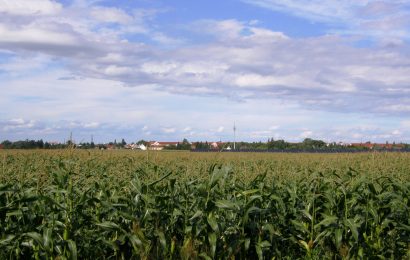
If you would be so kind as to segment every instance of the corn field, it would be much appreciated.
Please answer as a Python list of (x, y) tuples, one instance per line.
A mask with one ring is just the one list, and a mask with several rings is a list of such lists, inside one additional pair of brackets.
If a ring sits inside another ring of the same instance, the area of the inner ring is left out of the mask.
[(168, 152), (92, 151), (74, 151), (1, 151), (0, 198), (0, 259), (244, 259), (410, 259), (410, 155), (398, 153), (340, 154), (250, 154)]

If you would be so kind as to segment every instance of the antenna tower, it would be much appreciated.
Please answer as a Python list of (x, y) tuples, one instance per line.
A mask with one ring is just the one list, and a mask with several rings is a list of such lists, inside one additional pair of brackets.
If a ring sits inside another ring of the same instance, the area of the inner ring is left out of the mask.
[(233, 132), (234, 130), (234, 145), (233, 149), (236, 150), (236, 126), (234, 121)]

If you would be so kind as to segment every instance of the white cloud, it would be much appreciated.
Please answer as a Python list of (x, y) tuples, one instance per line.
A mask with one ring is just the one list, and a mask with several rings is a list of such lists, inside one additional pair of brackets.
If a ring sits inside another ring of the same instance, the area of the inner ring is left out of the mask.
[(63, 46), (70, 46), (78, 44), (78, 40), (72, 35), (65, 33), (33, 27), (33, 26), (24, 27), (19, 30), (12, 29), (0, 24), (0, 44), (9, 44), (9, 43), (18, 45), (29, 44), (35, 45), (36, 44), (52, 45)]
[(393, 130), (391, 134), (394, 135), (400, 135), (403, 133), (401, 131), (396, 129), (397, 130)]
[(25, 123), (24, 119), (20, 118), (15, 118), (17, 119), (10, 119), (9, 122), (10, 124), (15, 125), (21, 125)]
[(151, 36), (152, 40), (153, 40), (162, 45), (166, 48), (174, 47), (177, 46), (182, 45), (186, 42), (183, 39), (175, 38), (169, 36), (163, 33), (159, 32), (154, 32), (156, 33), (152, 33)]
[[(337, 115), (368, 114), (404, 118), (408, 115), (410, 84), (406, 42), (357, 49), (348, 39), (332, 35), (304, 38), (291, 38), (283, 33), (261, 27), (263, 23), (229, 20), (205, 20), (195, 23), (195, 28), (207, 42), (191, 42), (187, 45), (158, 30), (152, 20), (156, 12), (103, 7), (87, 3), (85, 8), (77, 4), (16, 19), (16, 14), (1, 7), (0, 32), (0, 46), (10, 57), (0, 63), (1, 90), (0, 103), (0, 118), (24, 118), (20, 125), (33, 128), (42, 120), (48, 126), (64, 117), (67, 121), (59, 129), (70, 126), (86, 133), (110, 127), (120, 134), (127, 129), (140, 135), (150, 135), (150, 138), (182, 137), (189, 133), (198, 138), (231, 139), (232, 131), (225, 131), (226, 118), (240, 117), (247, 125), (237, 133), (255, 138), (278, 137), (297, 139), (304, 136), (331, 136), (335, 138), (369, 136), (382, 138), (400, 131), (405, 136), (407, 132), (400, 125), (387, 129), (358, 129), (340, 131), (340, 136), (311, 127), (321, 118), (321, 113), (341, 113)], [(370, 7), (366, 15), (374, 16), (384, 15), (384, 5)], [(144, 43), (128, 38), (130, 34), (141, 34), (150, 39)], [(157, 42), (173, 43), (172, 48), (165, 48)], [(333, 9), (324, 3), (325, 17)], [(343, 10), (335, 14), (336, 18), (348, 15)], [(182, 104), (190, 108), (181, 113)], [(310, 12), (315, 13), (310, 4), (306, 3)], [(57, 65), (63, 69), (52, 69)]]
[(120, 53), (108, 53), (103, 57), (98, 60), (103, 63), (121, 63), (125, 61), (126, 61), (126, 57), (125, 57)]
[(410, 105), (402, 104), (397, 104), (395, 105), (388, 105), (382, 109), (384, 110), (382, 111), (393, 112), (410, 112)]
[[(0, 36), (0, 44), (3, 48), (20, 52), (17, 47), (54, 56), (63, 59), (71, 75), (119, 81), (128, 86), (155, 85), (158, 90), (176, 94), (221, 97), (241, 102), (256, 99), (267, 99), (294, 102), (308, 108), (329, 111), (334, 111), (401, 114), (407, 111), (408, 101), (406, 97), (410, 91), (409, 69), (405, 66), (406, 62), (402, 47), (375, 47), (371, 49), (361, 49), (350, 46), (343, 39), (333, 36), (316, 37), (304, 39), (292, 39), (282, 33), (235, 20), (217, 21), (208, 20), (197, 23), (203, 33), (212, 34), (215, 38), (211, 43), (168, 50), (161, 50), (136, 43), (125, 42), (100, 35), (96, 32), (85, 33), (91, 29), (87, 23), (82, 24), (87, 28), (82, 30), (70, 25), (68, 30), (57, 30), (61, 24), (45, 25), (46, 21), (34, 21), (13, 31), (4, 25), (0, 25)], [(56, 49), (49, 46), (60, 47)]]
[(7, 121), (0, 124), (0, 126), (3, 125), (2, 128), (2, 129), (4, 132), (8, 132), (22, 130), (27, 130), (35, 127), (36, 125), (36, 121), (32, 120), (26, 120), (19, 118), (15, 119), (11, 119)]
[(185, 127), (183, 130), (184, 133), (189, 132), (193, 131), (192, 130), (192, 128), (190, 127)]
[[(258, 74), (246, 74), (238, 75), (235, 80), (235, 84), (240, 87), (257, 87), (281, 85), (295, 86), (299, 86), (307, 83), (302, 81), (306, 80), (306, 78), (297, 75), (275, 76), (266, 76)], [(312, 87), (319, 85), (314, 82), (310, 82)]]
[(277, 140), (282, 138), (280, 134), (276, 133), (274, 133), (271, 131), (251, 131), (249, 134), (247, 133), (251, 138), (266, 141), (269, 139), (273, 138), (273, 139)]
[(315, 21), (323, 22), (328, 24), (332, 27), (344, 27), (343, 29), (333, 30), (332, 32), (336, 33), (373, 36), (379, 38), (384, 38), (392, 36), (409, 38), (410, 34), (408, 28), (410, 20), (410, 12), (408, 8), (410, 1), (406, 0), (392, 0), (388, 1), (372, 0), (356, 1), (352, 0), (336, 1), (328, 1), (314, 0), (310, 1), (294, 0), (242, 0), (243, 2), (275, 11), (289, 13), (293, 15)]
[(86, 123), (82, 126), (84, 126), (84, 128), (98, 128), (100, 125), (100, 123), (96, 122), (88, 122), (90, 123)]
[(105, 67), (104, 73), (109, 76), (119, 76), (126, 75), (132, 72), (132, 69), (128, 67), (113, 65), (111, 65), (106, 68)]
[(288, 38), (285, 34), (281, 32), (273, 31), (263, 28), (259, 27), (255, 23), (251, 21), (247, 23), (243, 22), (233, 19), (223, 20), (218, 21), (214, 20), (202, 20), (195, 23), (193, 27), (200, 27), (202, 33), (207, 33), (216, 37), (218, 41), (226, 41), (237, 40), (240, 36), (243, 40), (252, 41), (258, 41), (262, 43), (267, 44), (278, 42), (288, 39)]
[(62, 10), (62, 5), (56, 1), (42, 0), (0, 0), (0, 13), (5, 13), (15, 15), (48, 15), (57, 14)]
[(170, 127), (164, 127), (163, 129), (162, 127), (162, 132), (167, 134), (174, 133), (176, 132), (176, 128)]
[(300, 134), (300, 136), (298, 137), (305, 139), (303, 138), (307, 138), (312, 137), (313, 133), (312, 131), (308, 130), (304, 131)]
[(133, 21), (133, 17), (129, 15), (125, 12), (122, 10), (117, 8), (99, 7), (93, 7), (90, 13), (92, 17), (98, 21), (102, 22), (113, 23), (127, 24), (132, 22)]

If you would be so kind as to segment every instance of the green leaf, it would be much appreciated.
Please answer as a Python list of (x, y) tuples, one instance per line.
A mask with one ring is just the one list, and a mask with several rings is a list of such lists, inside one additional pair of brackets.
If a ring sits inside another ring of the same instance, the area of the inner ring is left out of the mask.
[(226, 200), (219, 200), (215, 202), (215, 205), (219, 208), (233, 210), (238, 210), (239, 208), (236, 204), (230, 201)]
[(135, 252), (138, 252), (138, 248), (143, 244), (141, 240), (134, 234), (130, 235), (128, 235), (129, 240), (131, 243), (133, 247)]
[(7, 217), (14, 216), (22, 216), (23, 214), (23, 213), (20, 209), (16, 209), (18, 210), (8, 211), (6, 214)]
[(355, 223), (353, 219), (346, 219), (345, 221), (345, 225), (348, 226), (354, 237), (357, 242), (359, 239), (359, 234), (357, 229), (358, 225)]
[(306, 241), (300, 240), (299, 241), (300, 245), (307, 251), (309, 252), (310, 251), (310, 247), (309, 247), (308, 243), (304, 242)]
[(300, 211), (303, 215), (304, 216), (308, 219), (310, 220), (308, 221), (312, 221), (313, 218), (310, 213), (306, 210), (302, 210)]
[(105, 229), (113, 230), (117, 230), (121, 229), (117, 224), (113, 222), (106, 221), (101, 223), (96, 223), (96, 225), (101, 227)]
[(213, 213), (212, 212), (208, 215), (207, 220), (207, 221), (210, 226), (214, 232), (219, 232), (219, 229), (217, 221)]
[(341, 247), (343, 238), (343, 229), (337, 229), (334, 231), (335, 239), (335, 243), (337, 248), (339, 249)]
[(224, 172), (223, 170), (216, 167), (215, 167), (211, 176), (211, 178), (209, 182), (209, 189), (211, 189), (217, 184), (218, 180), (222, 178), (224, 176)]
[(191, 221), (202, 216), (203, 214), (204, 213), (200, 210), (198, 210), (189, 220)]
[(161, 231), (156, 231), (158, 237), (161, 245), (165, 251), (167, 248), (167, 244), (165, 236), (163, 232)]
[(293, 224), (296, 229), (305, 233), (309, 233), (309, 229), (302, 223), (295, 220), (293, 220), (289, 221)]
[(37, 244), (43, 248), (44, 246), (44, 242), (42, 237), (39, 233), (35, 232), (27, 232), (29, 233), (25, 233), (25, 235), (31, 238), (35, 241), (36, 241)]
[(246, 238), (244, 242), (245, 251), (247, 252), (249, 250), (251, 239), (250, 238)]
[(17, 236), (13, 235), (7, 235), (6, 238), (5, 238), (1, 240), (0, 241), (0, 245), (1, 245), (3, 246), (8, 244)]
[(260, 243), (259, 244), (261, 248), (270, 247), (271, 245), (272, 244), (268, 241), (265, 240)]
[(67, 242), (70, 254), (70, 259), (72, 260), (76, 260), (78, 258), (77, 255), (77, 248), (75, 242), (71, 240), (67, 240), (66, 242)]
[(260, 191), (259, 189), (254, 189), (250, 190), (247, 190), (240, 193), (240, 194), (245, 196), (256, 193)]
[(214, 258), (212, 258), (207, 255), (205, 254), (207, 253), (202, 252), (204, 253), (199, 254), (199, 256), (206, 260), (211, 260)]
[(215, 233), (210, 233), (208, 236), (208, 240), (210, 244), (211, 248), (211, 255), (213, 259), (215, 257), (216, 245), (217, 241), (217, 237)]
[(333, 224), (337, 224), (338, 217), (334, 216), (330, 216), (324, 215), (324, 219), (322, 221), (315, 225), (315, 228), (322, 226), (328, 226)]
[(53, 240), (52, 239), (52, 229), (50, 228), (46, 228), (43, 232), (43, 234), (44, 246), (47, 251), (50, 251), (51, 247), (51, 244)]
[(258, 258), (259, 260), (263, 260), (263, 253), (262, 249), (259, 244), (256, 244), (255, 247), (256, 253), (257, 251)]
[(160, 182), (171, 175), (173, 173), (172, 171), (170, 172), (159, 179), (155, 181), (150, 183), (150, 184), (147, 185), (150, 186), (150, 187), (155, 185), (156, 184)]
[(173, 217), (180, 216), (184, 216), (182, 212), (182, 211), (177, 208), (174, 208), (172, 215)]

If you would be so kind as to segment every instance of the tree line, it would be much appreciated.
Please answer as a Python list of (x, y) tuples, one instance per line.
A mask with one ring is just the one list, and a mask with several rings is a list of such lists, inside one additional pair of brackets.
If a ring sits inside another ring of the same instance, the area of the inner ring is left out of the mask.
[[(281, 139), (277, 140), (272, 138), (265, 142), (235, 142), (235, 149), (238, 151), (345, 151), (343, 150), (353, 151), (370, 150), (370, 148), (365, 146), (351, 146), (338, 143), (327, 143), (321, 140), (317, 140), (309, 138), (304, 139), (302, 142), (296, 143), (291, 143)], [(27, 140), (13, 141), (5, 140), (0, 144), (0, 148), (7, 149), (62, 149), (72, 147), (80, 149), (93, 149), (97, 148), (102, 149), (110, 148), (121, 149), (126, 147), (127, 143), (123, 138), (120, 142), (115, 141), (104, 144), (96, 144), (93, 142), (83, 142), (76, 144), (71, 141), (70, 140), (64, 143), (56, 143), (39, 140)], [(163, 148), (167, 150), (194, 150), (198, 151), (215, 150), (233, 150), (234, 144), (233, 142), (218, 142), (216, 147), (212, 146), (212, 142), (190, 142), (186, 139), (184, 139), (176, 145), (170, 145)], [(392, 149), (399, 150), (410, 150), (410, 144), (401, 144), (397, 146), (393, 144)], [(149, 146), (149, 142), (144, 140), (140, 140), (135, 143)], [(385, 148), (375, 146), (373, 150), (386, 150)]]

